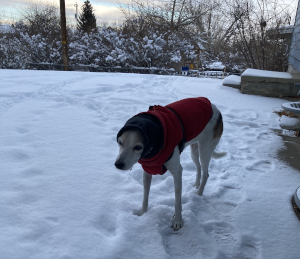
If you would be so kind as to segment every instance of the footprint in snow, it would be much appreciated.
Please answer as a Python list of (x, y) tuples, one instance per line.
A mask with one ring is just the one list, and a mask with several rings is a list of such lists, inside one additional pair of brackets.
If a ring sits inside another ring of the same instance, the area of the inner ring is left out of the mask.
[(218, 213), (228, 213), (230, 212), (237, 207), (239, 203), (240, 203), (245, 199), (243, 191), (237, 187), (233, 185), (227, 185), (225, 186), (221, 186), (218, 190), (217, 192), (212, 195), (204, 197), (205, 200), (212, 206), (213, 206)]
[(33, 168), (28, 168), (30, 169), (25, 169), (25, 170), (21, 172), (21, 176), (25, 178), (30, 178), (39, 176), (43, 174), (42, 170)]
[(231, 121), (230, 123), (235, 125), (239, 127), (257, 128), (258, 128), (262, 127), (258, 124), (250, 121), (244, 120), (234, 120), (236, 121)]
[(19, 129), (18, 127), (16, 131), (20, 134), (26, 134), (30, 132), (27, 128), (26, 130), (26, 127), (20, 127)]
[(246, 168), (248, 171), (252, 171), (265, 172), (273, 170), (275, 167), (272, 161), (268, 160), (260, 160), (256, 162), (255, 162), (252, 164), (246, 167)]
[(42, 115), (46, 112), (43, 110), (35, 110), (31, 112), (35, 115), (39, 115), (37, 116)]
[(260, 242), (256, 237), (249, 235), (243, 235), (240, 240), (240, 248), (237, 250), (239, 251), (237, 255), (236, 253), (235, 259), (254, 259), (259, 258), (260, 250)]
[(262, 132), (264, 133), (260, 133), (257, 138), (259, 140), (265, 141), (269, 141), (273, 139), (274, 137), (270, 134), (267, 132)]
[(241, 151), (247, 153), (248, 154), (252, 154), (256, 153), (257, 150), (254, 148), (246, 147), (244, 148), (240, 148)]
[(93, 219), (91, 223), (93, 227), (103, 235), (108, 236), (106, 237), (111, 237), (115, 235), (116, 235), (116, 229), (117, 231), (116, 223), (117, 219), (115, 215), (110, 214), (106, 213), (100, 213), (97, 217)]
[(26, 243), (30, 243), (43, 242), (47, 239), (49, 240), (54, 233), (55, 224), (52, 222), (48, 220), (40, 219), (42, 220), (37, 220), (25, 229), (21, 235), (22, 242), (26, 244)]
[(227, 117), (235, 119), (246, 119), (252, 121), (257, 119), (258, 117), (258, 113), (253, 111), (242, 110), (238, 109), (230, 109), (230, 110), (224, 113), (223, 114)]
[(7, 154), (15, 160), (16, 160), (20, 162), (26, 161), (31, 158), (27, 155), (27, 153), (21, 150), (15, 149), (11, 149), (13, 150), (10, 150)]
[(212, 238), (216, 243), (218, 248), (225, 256), (225, 258), (233, 258), (234, 255), (237, 248), (236, 245), (237, 241), (235, 228), (230, 224), (224, 221), (208, 221), (203, 224), (203, 228), (206, 234)]

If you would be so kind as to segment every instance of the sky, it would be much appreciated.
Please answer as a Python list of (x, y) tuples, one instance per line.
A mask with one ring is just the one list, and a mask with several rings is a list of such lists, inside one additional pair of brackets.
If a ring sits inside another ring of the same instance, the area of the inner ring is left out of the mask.
[[(118, 9), (117, 4), (118, 0), (110, 0), (106, 1), (98, 0), (90, 0), (94, 8), (95, 12), (98, 22), (107, 22), (112, 23), (116, 21), (117, 22), (122, 20), (122, 14)], [(0, 14), (2, 17), (4, 12), (6, 16), (12, 17), (12, 13), (15, 17), (18, 13), (18, 10), (26, 5), (30, 0), (0, 0)], [(75, 14), (76, 10), (75, 5), (77, 2), (78, 6), (78, 13), (80, 12), (80, 8), (83, 4), (84, 0), (65, 0), (67, 18), (75, 20)], [(53, 2), (59, 4), (58, 0), (53, 1), (49, 0), (49, 2)], [(41, 0), (41, 2), (46, 2), (48, 1)]]
[[(113, 23), (122, 21), (122, 14), (119, 10), (117, 6), (119, 2), (124, 2), (124, 0), (108, 0), (104, 1), (100, 0), (90, 0), (94, 8), (97, 19), (97, 23), (100, 24), (104, 22), (109, 23)], [(0, 0), (0, 18), (5, 13), (6, 15), (11, 17), (11, 13), (16, 14), (18, 13), (18, 8), (24, 7), (30, 0)], [(73, 19), (75, 23), (75, 14), (76, 10), (75, 5), (77, 2), (79, 7), (77, 12), (79, 12), (84, 0), (65, 0), (67, 17), (69, 21)], [(282, 0), (278, 2), (287, 4), (291, 3), (291, 4), (296, 11), (298, 0)], [(52, 0), (36, 0), (43, 2), (52, 2)], [(59, 0), (54, 0), (53, 2), (59, 5)]]

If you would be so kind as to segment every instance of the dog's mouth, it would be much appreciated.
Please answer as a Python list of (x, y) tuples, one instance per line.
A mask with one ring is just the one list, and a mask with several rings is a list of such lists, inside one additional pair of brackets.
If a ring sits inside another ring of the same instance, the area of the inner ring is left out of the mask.
[(131, 171), (133, 166), (129, 167), (131, 168), (126, 167), (124, 163), (120, 162), (116, 161), (118, 162), (114, 162), (116, 163), (114, 164), (116, 168), (123, 171), (130, 170)]

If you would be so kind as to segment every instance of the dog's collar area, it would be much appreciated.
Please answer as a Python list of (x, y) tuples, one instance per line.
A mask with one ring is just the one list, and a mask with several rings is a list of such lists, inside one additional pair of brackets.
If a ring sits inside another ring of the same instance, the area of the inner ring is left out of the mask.
[(142, 155), (140, 159), (143, 159), (152, 151), (153, 147), (149, 147), (145, 153), (143, 154)]

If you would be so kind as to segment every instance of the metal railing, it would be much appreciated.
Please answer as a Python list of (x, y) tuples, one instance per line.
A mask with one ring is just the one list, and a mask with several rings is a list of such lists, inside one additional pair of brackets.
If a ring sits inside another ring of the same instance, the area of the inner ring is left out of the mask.
[[(106, 72), (127, 73), (149, 74), (168, 75), (174, 75), (181, 74), (181, 71), (176, 71), (173, 69), (165, 69), (151, 68), (129, 67), (128, 68), (124, 67), (114, 66), (115, 67), (102, 66), (80, 65), (68, 65), (68, 70), (71, 71), (95, 72)], [(63, 70), (64, 66), (63, 64), (43, 63), (33, 63), (27, 62), (25, 66), (25, 69), (36, 70)]]
[[(71, 71), (94, 72), (104, 72), (127, 73), (147, 74), (168, 75), (187, 76), (194, 77), (209, 78), (213, 78), (222, 79), (230, 75), (239, 75), (241, 74), (219, 71), (200, 71), (198, 70), (180, 71), (172, 69), (160, 69), (153, 67), (154, 68), (131, 67), (124, 67), (116, 66), (112, 67), (104, 66), (79, 65), (68, 65), (68, 70)], [(50, 70), (63, 71), (64, 66), (63, 64), (45, 63), (35, 63), (27, 62), (25, 65), (25, 69), (34, 70)]]

